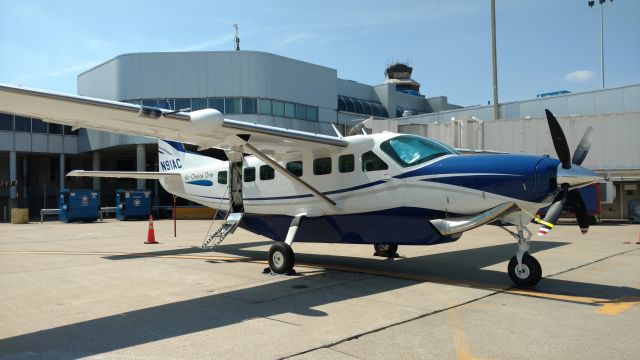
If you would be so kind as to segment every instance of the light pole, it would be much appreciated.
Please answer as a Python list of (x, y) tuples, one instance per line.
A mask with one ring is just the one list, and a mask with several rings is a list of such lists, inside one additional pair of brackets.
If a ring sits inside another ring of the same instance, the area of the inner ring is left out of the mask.
[(491, 0), (491, 22), (492, 44), (492, 55), (493, 77), (493, 106), (494, 118), (496, 121), (499, 117), (498, 98), (498, 91), (497, 68), (496, 45), (496, 37), (495, 14), (495, 0)]
[[(606, 87), (605, 86), (604, 63), (604, 5), (607, 0), (598, 0), (601, 10), (601, 37), (600, 35), (601, 41), (601, 72), (602, 88)], [(588, 6), (592, 8), (595, 4), (595, 0), (588, 1)], [(608, 1), (613, 2), (613, 0)]]

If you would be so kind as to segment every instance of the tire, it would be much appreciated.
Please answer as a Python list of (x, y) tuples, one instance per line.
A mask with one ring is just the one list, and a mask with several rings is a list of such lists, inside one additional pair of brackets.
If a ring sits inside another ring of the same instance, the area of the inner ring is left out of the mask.
[(283, 274), (289, 272), (293, 269), (295, 262), (295, 256), (291, 246), (283, 242), (275, 242), (270, 248), (268, 254), (268, 260), (269, 266), (274, 273)]
[(527, 253), (525, 253), (522, 259), (522, 268), (516, 269), (518, 264), (516, 256), (512, 257), (508, 265), (508, 274), (512, 281), (519, 287), (533, 287), (541, 280), (542, 274), (542, 269), (540, 264), (534, 257)]
[(396, 253), (397, 253), (398, 245), (394, 244), (374, 244), (375, 253), (376, 255), (390, 258), (395, 257)]

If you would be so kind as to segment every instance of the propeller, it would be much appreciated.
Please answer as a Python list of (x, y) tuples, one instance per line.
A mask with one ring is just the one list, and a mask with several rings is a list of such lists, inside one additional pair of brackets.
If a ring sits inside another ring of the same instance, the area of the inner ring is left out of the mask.
[[(562, 178), (563, 179), (570, 179), (575, 174), (576, 177), (581, 176), (580, 172), (585, 169), (580, 167), (587, 155), (593, 139), (593, 128), (589, 127), (578, 144), (572, 158), (571, 156), (566, 138), (562, 129), (554, 115), (547, 109), (545, 109), (547, 119), (554, 147), (560, 161), (563, 169), (568, 170), (562, 173), (570, 175)], [(538, 232), (538, 236), (544, 236), (553, 228), (565, 206), (569, 206), (574, 210), (578, 224), (583, 234), (587, 232), (589, 227), (589, 219), (585, 204), (580, 194), (577, 189), (571, 189), (570, 184), (566, 182), (562, 182), (561, 177), (558, 176), (560, 190), (553, 202), (548, 209), (546, 214), (543, 220), (539, 220), (541, 226)], [(576, 165), (573, 172), (569, 170), (572, 169), (572, 164)]]

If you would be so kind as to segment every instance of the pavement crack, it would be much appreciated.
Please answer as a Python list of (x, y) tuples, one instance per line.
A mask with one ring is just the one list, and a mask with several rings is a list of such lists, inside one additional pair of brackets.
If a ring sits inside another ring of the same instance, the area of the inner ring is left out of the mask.
[(636, 248), (628, 250), (622, 252), (616, 253), (599, 259), (583, 264), (552, 274), (546, 276), (546, 278), (550, 278), (567, 273), (572, 271), (592, 265), (603, 261), (608, 259), (636, 251), (640, 250), (640, 249)]

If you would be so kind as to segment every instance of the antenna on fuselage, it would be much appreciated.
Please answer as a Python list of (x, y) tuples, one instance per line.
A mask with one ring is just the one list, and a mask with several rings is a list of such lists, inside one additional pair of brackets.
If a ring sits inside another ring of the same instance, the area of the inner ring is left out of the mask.
[(236, 34), (234, 40), (235, 46), (235, 50), (238, 51), (240, 50), (240, 39), (238, 33), (238, 24), (234, 24), (235, 32)]

